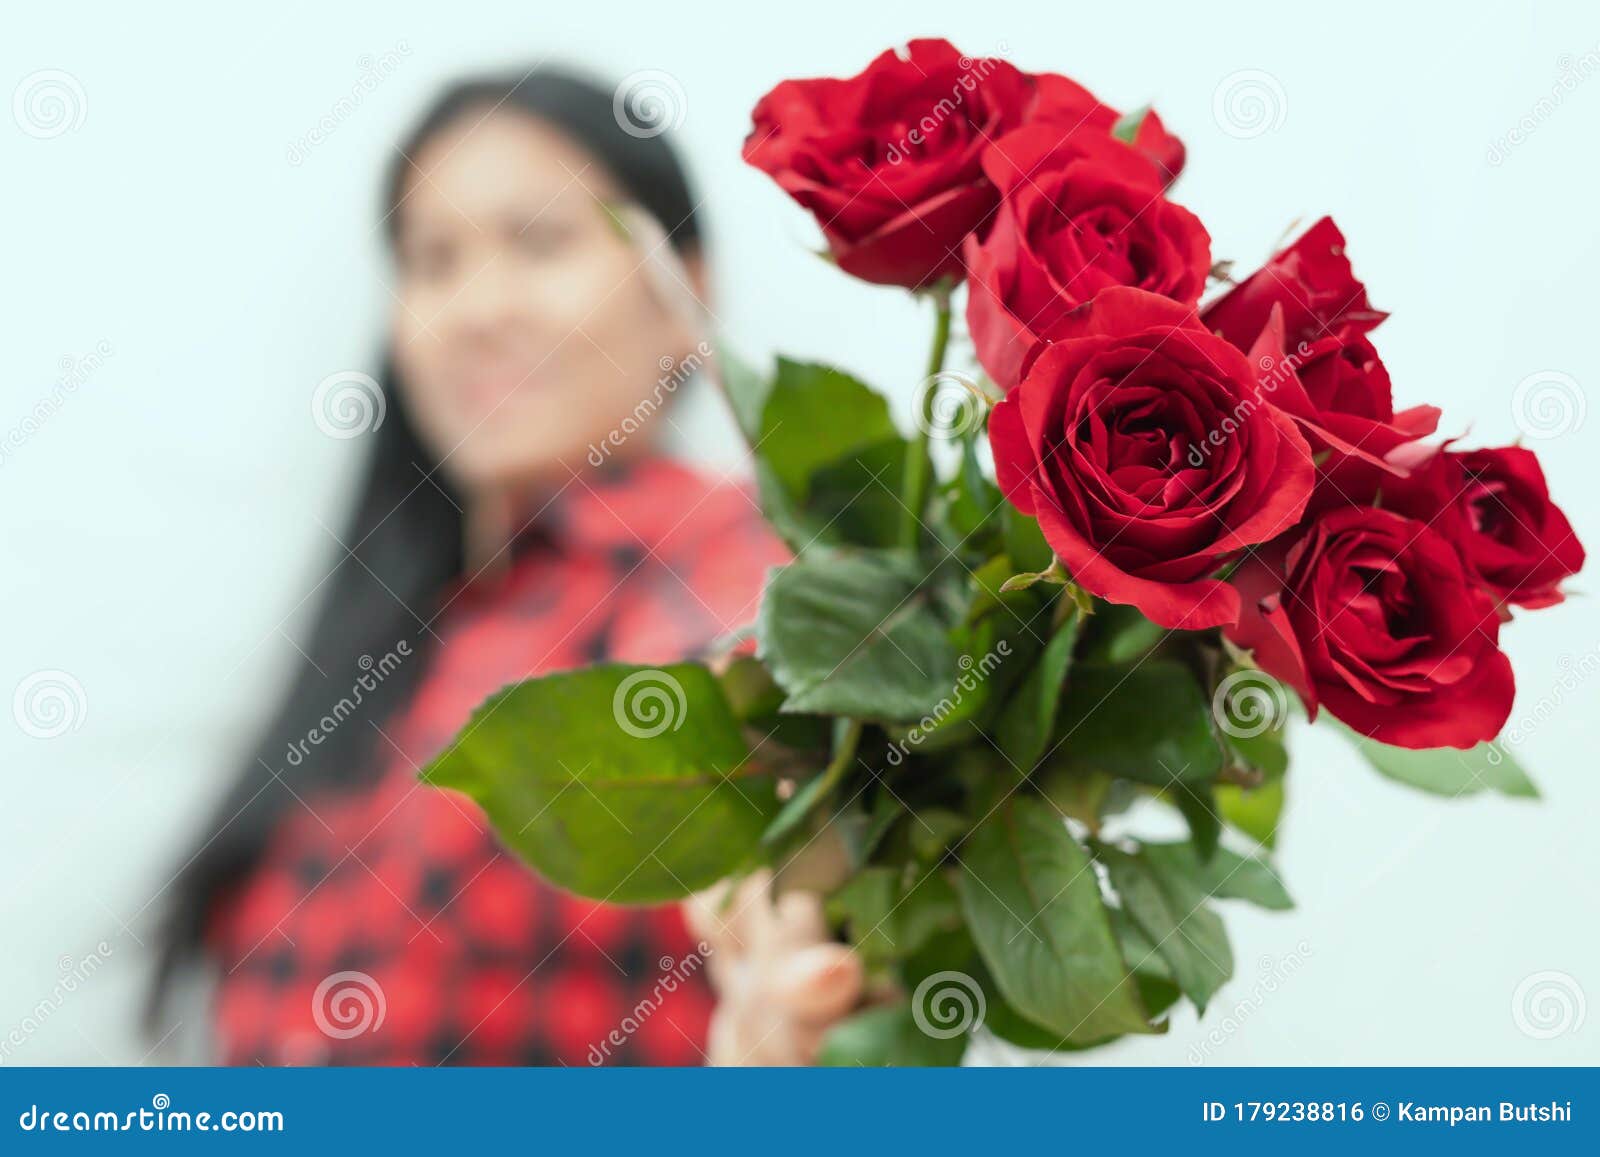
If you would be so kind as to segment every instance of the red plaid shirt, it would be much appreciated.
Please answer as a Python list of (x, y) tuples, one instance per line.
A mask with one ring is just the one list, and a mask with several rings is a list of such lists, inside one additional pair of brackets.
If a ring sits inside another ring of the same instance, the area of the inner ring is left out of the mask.
[(484, 697), (510, 682), (603, 659), (652, 664), (677, 660), (754, 619), (763, 571), (786, 557), (742, 488), (709, 484), (681, 466), (655, 460), (618, 476), (576, 478), (539, 518), (540, 533), (515, 554), (509, 573), (459, 590), (433, 627), (440, 641), (410, 661), (430, 664), (411, 703), (382, 727), (382, 774), (366, 788), (309, 796), (285, 813), (254, 875), (218, 910), (207, 933), (221, 972), (215, 1009), (221, 1056), (229, 1064), (699, 1064), (712, 1002), (700, 960), (675, 907), (646, 910), (606, 906), (565, 894), (535, 876), (503, 848), (472, 800), (418, 783), (418, 770), (448, 742)]

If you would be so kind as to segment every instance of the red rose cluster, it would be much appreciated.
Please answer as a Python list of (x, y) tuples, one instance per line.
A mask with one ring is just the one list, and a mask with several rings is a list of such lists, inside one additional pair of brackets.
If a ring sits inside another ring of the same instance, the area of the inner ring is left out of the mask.
[(1371, 306), (1331, 219), (1319, 221), (1249, 278), (1201, 306), (1211, 264), (1209, 236), (1197, 217), (1167, 199), (1185, 151), (1151, 111), (1124, 117), (1063, 76), (1023, 73), (999, 59), (965, 57), (944, 40), (921, 40), (877, 58), (856, 78), (784, 81), (758, 102), (744, 155), (816, 216), (838, 265), (864, 280), (919, 289), (965, 278), (967, 323), (980, 363), (1006, 394), (989, 417), (998, 484), (1017, 509), (1035, 517), (1064, 568), (1081, 588), (1175, 630), (1218, 629), (1299, 694), (1313, 715), (1321, 704), (1361, 733), (1403, 747), (1469, 746), (1496, 737), (1512, 706), (1512, 675), (1496, 638), (1511, 605), (1533, 608), (1560, 602), (1559, 583), (1581, 567), (1585, 553), (1550, 495), (1534, 454), (1518, 447), (1463, 452), (1419, 440), (1434, 433), (1441, 413), (1430, 405), (1395, 411), (1388, 372), (1368, 336), (1387, 316)]

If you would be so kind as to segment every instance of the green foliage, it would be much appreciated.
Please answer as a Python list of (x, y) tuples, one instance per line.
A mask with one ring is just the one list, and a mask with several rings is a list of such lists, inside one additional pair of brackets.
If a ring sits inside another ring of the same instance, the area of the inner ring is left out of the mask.
[(481, 804), (505, 843), (555, 884), (586, 896), (621, 903), (647, 903), (681, 898), (732, 873), (754, 854), (762, 830), (778, 808), (772, 782), (752, 755), (720, 685), (709, 671), (695, 663), (656, 668), (609, 665), (542, 677), (505, 688), (481, 705), (460, 735), (422, 774), (427, 783), (463, 791)]
[(1153, 1032), (1134, 981), (1128, 975), (1089, 858), (1052, 809), (1029, 797), (1014, 797), (974, 831), (962, 848), (958, 888), (966, 921), (981, 956), (1008, 1003), (1029, 1020), (1069, 1041), (1088, 1042), (1118, 1034)]

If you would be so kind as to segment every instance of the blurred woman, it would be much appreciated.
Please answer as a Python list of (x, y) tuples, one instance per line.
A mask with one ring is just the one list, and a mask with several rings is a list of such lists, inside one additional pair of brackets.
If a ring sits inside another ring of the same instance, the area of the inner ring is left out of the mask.
[(704, 294), (701, 226), (686, 177), (664, 136), (627, 131), (614, 113), (611, 91), (559, 72), (537, 70), (513, 81), (473, 80), (447, 90), (404, 142), (387, 184), (386, 225), (397, 271), (382, 412), (342, 557), (320, 588), (322, 608), (291, 690), (178, 877), (157, 997), (196, 959), (213, 964), (215, 1044), (222, 1062), (393, 1064), (799, 1063), (811, 1059), (822, 1031), (860, 998), (860, 961), (830, 939), (814, 902), (791, 896), (775, 907), (758, 881), (715, 912), (703, 905), (695, 940), (678, 909), (626, 910), (579, 899), (546, 885), (504, 850), (471, 800), (419, 784), (417, 775), (490, 693), (513, 681), (602, 659), (659, 664), (693, 654), (754, 618), (763, 569), (784, 557), (745, 493), (658, 457), (651, 443), (668, 423), (661, 410), (707, 355), (691, 319)]

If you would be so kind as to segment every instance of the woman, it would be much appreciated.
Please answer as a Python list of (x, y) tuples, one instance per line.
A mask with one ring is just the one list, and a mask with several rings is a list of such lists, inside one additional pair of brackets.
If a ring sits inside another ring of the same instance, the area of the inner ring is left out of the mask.
[(417, 775), (489, 693), (512, 681), (602, 658), (656, 664), (689, 655), (753, 618), (763, 569), (782, 558), (744, 492), (655, 457), (649, 444), (667, 422), (656, 410), (701, 356), (681, 302), (702, 297), (701, 227), (685, 176), (665, 138), (626, 132), (614, 114), (611, 91), (542, 69), (512, 81), (472, 80), (444, 93), (405, 142), (388, 183), (387, 227), (397, 270), (384, 410), (342, 560), (322, 587), (325, 601), (293, 688), (179, 878), (160, 978), (165, 991), (186, 960), (209, 956), (217, 978), (214, 1014), (218, 1054), (225, 1063), (437, 1064), (796, 1063), (811, 1059), (822, 1031), (860, 998), (860, 961), (829, 939), (815, 903), (790, 896), (775, 906), (758, 880), (724, 905), (700, 905), (697, 941), (686, 933), (680, 912), (613, 909), (557, 892), (507, 854), (470, 800), (418, 784)]

